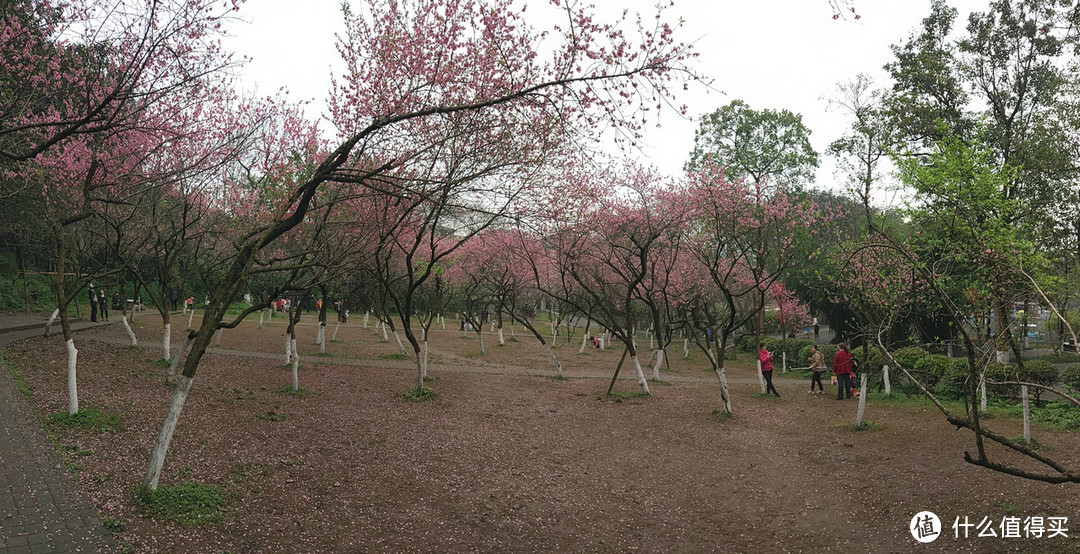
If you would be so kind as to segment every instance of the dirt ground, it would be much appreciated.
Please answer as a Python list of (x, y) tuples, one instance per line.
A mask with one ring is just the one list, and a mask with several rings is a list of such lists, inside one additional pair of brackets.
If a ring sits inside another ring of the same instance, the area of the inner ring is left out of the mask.
[[(998, 474), (963, 462), (963, 451), (975, 449), (970, 433), (953, 430), (931, 405), (869, 401), (866, 416), (875, 429), (853, 431), (857, 401), (807, 393), (808, 382), (776, 376), (782, 398), (761, 396), (747, 356), (730, 363), (735, 417), (718, 420), (719, 386), (698, 353), (683, 361), (680, 346), (648, 398), (601, 399), (622, 350), (578, 352), (580, 336), (555, 348), (567, 379), (553, 379), (553, 366), (534, 339), (517, 329), (516, 340), (497, 347), (494, 334), (485, 336), (488, 353), (479, 356), (476, 336), (441, 330), (432, 332), (431, 384), (438, 394), (431, 402), (411, 403), (401, 395), (415, 383), (414, 362), (392, 358), (397, 349), (354, 316), (320, 358), (311, 315), (299, 329), (300, 385), (311, 393), (300, 397), (281, 392), (292, 380), (283, 364), (284, 318), (259, 328), (257, 319), (225, 332), (221, 347), (204, 358), (168, 453), (161, 486), (192, 480), (221, 486), (228, 496), (226, 520), (192, 529), (154, 519), (140, 511), (133, 499), (171, 395), (159, 366), (161, 326), (153, 315), (141, 315), (134, 326), (141, 347), (131, 349), (121, 326), (113, 325), (77, 334), (80, 404), (120, 414), (123, 430), (115, 433), (58, 431), (55, 437), (102, 516), (132, 552), (743, 552), (754, 551), (935, 552), (973, 551), (1080, 552), (1080, 485), (1048, 485)], [(8, 354), (33, 391), (31, 403), (45, 416), (67, 409), (65, 348), (53, 338), (27, 340), (8, 347)], [(1001, 522), (1067, 516), (1068, 537), (1002, 538)], [(1044, 451), (1074, 468), (1080, 467), (1080, 434), (1034, 429)], [(933, 543), (918, 544), (908, 529), (913, 516), (924, 509), (936, 513), (945, 527)], [(966, 517), (974, 525), (988, 518), (997, 537), (954, 538), (953, 522)], [(998, 418), (989, 424), (1009, 436), (1020, 435), (1020, 422)], [(625, 367), (615, 390), (628, 393), (639, 390)], [(173, 331), (173, 347), (182, 343), (182, 332)]]

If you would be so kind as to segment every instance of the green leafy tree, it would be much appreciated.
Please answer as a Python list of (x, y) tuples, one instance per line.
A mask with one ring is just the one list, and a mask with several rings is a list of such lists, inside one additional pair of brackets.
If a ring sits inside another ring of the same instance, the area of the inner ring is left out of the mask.
[(801, 186), (812, 182), (820, 158), (809, 142), (811, 130), (803, 124), (802, 117), (787, 110), (754, 110), (741, 100), (735, 100), (730, 104), (702, 117), (699, 129), (695, 134), (693, 150), (685, 167), (687, 171), (699, 170), (708, 159), (725, 168), (725, 178), (730, 180), (746, 178), (759, 185), (769, 181)]

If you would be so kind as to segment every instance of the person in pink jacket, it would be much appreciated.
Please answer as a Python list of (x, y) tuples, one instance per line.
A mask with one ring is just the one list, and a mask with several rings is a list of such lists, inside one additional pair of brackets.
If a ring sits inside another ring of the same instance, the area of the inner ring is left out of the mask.
[(854, 387), (852, 359), (846, 343), (841, 343), (837, 352), (834, 357), (832, 371), (837, 380), (838, 392), (838, 400), (842, 400), (846, 398), (851, 398), (851, 392)]
[(770, 392), (777, 397), (781, 396), (775, 388), (772, 382), (772, 375), (773, 371), (772, 356), (771, 352), (767, 351), (763, 345), (759, 351), (759, 359), (761, 363), (761, 370), (767, 385), (766, 393)]

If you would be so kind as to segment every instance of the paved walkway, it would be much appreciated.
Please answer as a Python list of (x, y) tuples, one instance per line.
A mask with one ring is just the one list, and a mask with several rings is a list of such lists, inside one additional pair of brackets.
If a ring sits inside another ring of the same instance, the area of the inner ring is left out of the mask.
[[(32, 411), (29, 404), (8, 372), (0, 370), (0, 552), (12, 554), (30, 553), (119, 552), (116, 541), (104, 527), (96, 510), (78, 484), (76, 478), (68, 472), (59, 455), (48, 439), (41, 421)], [(0, 348), (20, 339), (41, 335), (47, 318), (39, 315), (0, 314)], [(103, 323), (76, 322), (71, 325), (75, 331)], [(57, 320), (52, 329), (54, 340), (62, 341), (62, 332)]]

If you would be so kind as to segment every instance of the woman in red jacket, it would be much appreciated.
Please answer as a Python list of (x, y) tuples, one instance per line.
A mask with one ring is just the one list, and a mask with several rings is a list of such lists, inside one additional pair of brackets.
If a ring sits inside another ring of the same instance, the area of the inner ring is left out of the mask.
[(761, 371), (767, 384), (766, 393), (771, 392), (777, 397), (781, 396), (775, 388), (772, 382), (772, 374), (773, 370), (772, 359), (772, 354), (762, 346), (759, 351), (759, 359), (761, 363)]
[(846, 343), (841, 343), (837, 352), (834, 357), (832, 371), (837, 380), (838, 390), (838, 400), (842, 400), (846, 398), (851, 398), (851, 391), (854, 386), (853, 377), (852, 358), (850, 354)]

